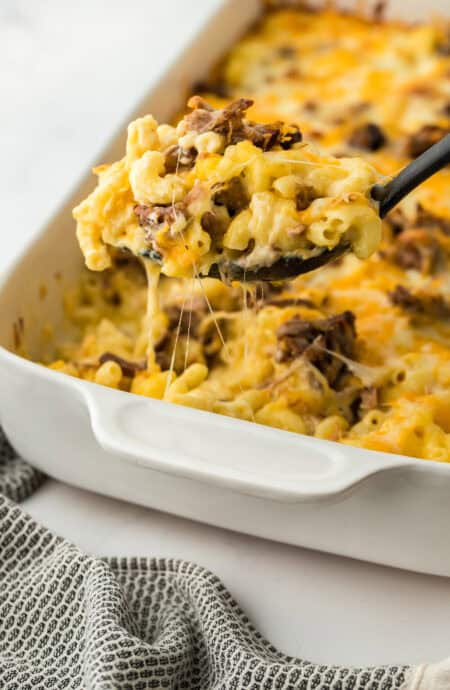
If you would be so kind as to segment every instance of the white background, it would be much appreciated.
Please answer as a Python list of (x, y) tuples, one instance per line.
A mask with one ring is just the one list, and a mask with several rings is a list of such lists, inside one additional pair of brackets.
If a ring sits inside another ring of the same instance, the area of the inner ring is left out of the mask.
[[(1, 269), (15, 256), (75, 183), (137, 101), (201, 23), (203, 14), (220, 3), (216, 0), (0, 0), (0, 111)], [(263, 634), (284, 651), (316, 661), (361, 664), (434, 660), (450, 655), (450, 580), (408, 573), (276, 544), (212, 528), (90, 494), (50, 481), (24, 504), (32, 515), (85, 550), (100, 555), (170, 556), (194, 560), (218, 574)]]

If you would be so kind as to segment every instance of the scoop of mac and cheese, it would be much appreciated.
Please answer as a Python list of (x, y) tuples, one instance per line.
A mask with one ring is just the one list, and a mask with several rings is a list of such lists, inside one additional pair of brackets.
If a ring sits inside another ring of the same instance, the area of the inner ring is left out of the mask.
[(381, 222), (369, 191), (380, 176), (371, 164), (358, 157), (333, 157), (304, 142), (298, 126), (280, 123), (264, 124), (251, 122), (245, 114), (253, 102), (243, 97), (216, 111), (198, 96), (188, 101), (191, 111), (175, 126), (159, 125), (150, 114), (129, 124), (125, 158), (115, 164), (96, 168), (100, 180), (93, 193), (74, 210), (78, 237), (88, 268), (101, 271), (111, 266), (111, 248), (124, 249), (158, 264), (165, 276), (188, 277), (208, 274), (213, 263), (226, 266), (230, 260), (245, 269), (271, 265), (281, 257), (310, 258), (345, 241), (359, 258), (367, 258), (378, 247), (381, 237)]

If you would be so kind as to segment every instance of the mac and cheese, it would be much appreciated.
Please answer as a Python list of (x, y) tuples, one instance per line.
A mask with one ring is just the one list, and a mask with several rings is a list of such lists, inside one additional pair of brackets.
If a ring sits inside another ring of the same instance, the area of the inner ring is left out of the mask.
[[(209, 82), (195, 87), (222, 114), (229, 103), (252, 98), (251, 119), (260, 124), (282, 121), (293, 124), (275, 135), (278, 143), (267, 150), (272, 126), (261, 126), (261, 145), (246, 138), (234, 143), (225, 142), (223, 133), (191, 127), (159, 125), (149, 116), (130, 125), (126, 155), (122, 161), (98, 168), (99, 186), (76, 210), (79, 239), (89, 268), (103, 273), (86, 271), (78, 287), (66, 296), (66, 310), (80, 337), (59, 343), (52, 368), (115, 388), (356, 446), (450, 462), (450, 169), (444, 169), (408, 197), (385, 222), (382, 247), (362, 262), (354, 253), (327, 267), (283, 285), (226, 285), (216, 280), (195, 278), (222, 252), (244, 261), (268, 261), (266, 251), (301, 252), (335, 244), (343, 234), (351, 232), (355, 253), (366, 258), (375, 248), (376, 218), (366, 192), (378, 175), (390, 176), (450, 130), (450, 32), (442, 20), (416, 25), (359, 17), (327, 9), (321, 12), (281, 9), (266, 13), (250, 33), (237, 42)], [(164, 273), (184, 279), (162, 277), (151, 313), (153, 358), (148, 359), (147, 277), (137, 256), (144, 254), (159, 262)], [(198, 99), (191, 115), (207, 121), (212, 112)], [(291, 138), (287, 150), (280, 144), (283, 136)], [(309, 142), (315, 142), (324, 153), (318, 153)]]

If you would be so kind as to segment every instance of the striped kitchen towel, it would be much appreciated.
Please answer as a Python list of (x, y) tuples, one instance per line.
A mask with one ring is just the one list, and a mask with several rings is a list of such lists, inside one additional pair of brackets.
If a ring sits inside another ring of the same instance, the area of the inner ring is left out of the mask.
[(450, 688), (449, 664), (416, 667), (396, 666), (354, 668), (320, 665), (284, 655), (263, 639), (215, 575), (192, 563), (176, 560), (148, 558), (123, 558), (101, 559), (83, 553), (75, 546), (36, 523), (16, 504), (39, 487), (45, 477), (17, 456), (0, 431), (0, 687), (5, 690), (42, 690), (46, 689), (143, 690), (154, 688), (197, 690), (442, 690)]

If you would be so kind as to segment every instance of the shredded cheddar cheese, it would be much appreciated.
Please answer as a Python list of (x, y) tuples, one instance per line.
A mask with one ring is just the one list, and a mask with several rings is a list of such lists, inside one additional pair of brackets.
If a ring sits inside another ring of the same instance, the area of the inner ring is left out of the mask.
[[(392, 175), (450, 130), (450, 28), (439, 19), (417, 25), (368, 19), (327, 9), (320, 12), (280, 9), (267, 13), (249, 34), (237, 42), (201, 93), (220, 113), (232, 103), (250, 98), (254, 103), (230, 128), (241, 131), (237, 142), (226, 139), (230, 129), (200, 129), (215, 114), (200, 100), (178, 126), (158, 125), (150, 115), (130, 124), (126, 153), (122, 161), (98, 168), (99, 184), (90, 197), (75, 209), (78, 237), (88, 268), (76, 289), (66, 295), (66, 311), (80, 338), (57, 342), (53, 369), (126, 391), (360, 447), (446, 462), (450, 462), (450, 169), (444, 169), (408, 197), (383, 223), (383, 241), (378, 252), (377, 217), (366, 192), (377, 179)], [(321, 247), (333, 247), (344, 234), (352, 241), (354, 253), (325, 268), (285, 284), (227, 285), (212, 279), (199, 279), (219, 257), (251, 263), (269, 263), (280, 254), (292, 252), (305, 256)], [(156, 286), (160, 268), (163, 274), (147, 310), (147, 279), (140, 260), (142, 256)], [(250, 137), (241, 133), (248, 123), (257, 128)]]

